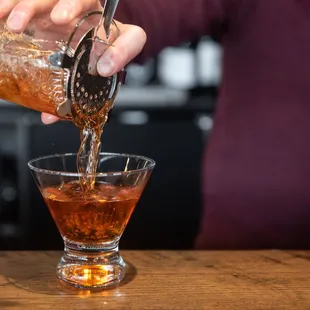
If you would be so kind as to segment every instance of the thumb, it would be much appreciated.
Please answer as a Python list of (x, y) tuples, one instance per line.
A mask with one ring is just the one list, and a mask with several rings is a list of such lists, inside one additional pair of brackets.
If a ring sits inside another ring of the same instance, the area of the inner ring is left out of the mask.
[(113, 43), (103, 54), (99, 60), (97, 65), (97, 69), (99, 74), (106, 77), (114, 74), (118, 72), (124, 68), (128, 63), (140, 53), (144, 46), (146, 42), (146, 35), (143, 29), (137, 26), (120, 24), (118, 26), (120, 30), (120, 35)]

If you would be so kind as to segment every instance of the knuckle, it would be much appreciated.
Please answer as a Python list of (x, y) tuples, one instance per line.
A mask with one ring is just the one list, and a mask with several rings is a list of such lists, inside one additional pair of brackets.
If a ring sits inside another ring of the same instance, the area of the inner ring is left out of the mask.
[(147, 39), (147, 35), (143, 28), (142, 28), (138, 26), (134, 26), (135, 32), (136, 32), (136, 36), (139, 37), (142, 42), (145, 43)]

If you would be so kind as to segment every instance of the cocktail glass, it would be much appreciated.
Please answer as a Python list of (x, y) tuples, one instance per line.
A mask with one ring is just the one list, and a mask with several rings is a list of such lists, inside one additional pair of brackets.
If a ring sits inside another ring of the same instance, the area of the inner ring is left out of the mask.
[(95, 176), (93, 186), (87, 191), (81, 189), (80, 182), (83, 178), (89, 177), (89, 175), (77, 173), (77, 154), (63, 154), (41, 157), (30, 160), (28, 164), (34, 178), (64, 241), (64, 252), (57, 267), (57, 274), (60, 279), (78, 288), (104, 288), (116, 285), (122, 280), (125, 274), (125, 263), (119, 252), (119, 241), (135, 207), (147, 183), (155, 165), (154, 160), (141, 156), (124, 154), (102, 153), (99, 156), (97, 172)]

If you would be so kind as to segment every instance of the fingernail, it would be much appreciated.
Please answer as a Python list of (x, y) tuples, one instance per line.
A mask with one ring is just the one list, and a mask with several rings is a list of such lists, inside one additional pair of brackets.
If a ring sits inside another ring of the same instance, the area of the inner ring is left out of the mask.
[(51, 124), (57, 121), (58, 118), (57, 117), (52, 115), (48, 115), (44, 120), (44, 123), (48, 125), (49, 124)]
[(12, 12), (7, 21), (7, 26), (12, 30), (18, 31), (22, 29), (27, 21), (26, 20), (26, 15), (25, 13), (20, 11), (15, 11), (17, 12)]
[(115, 68), (115, 64), (112, 58), (113, 51), (112, 53), (111, 49), (108, 49), (103, 55), (98, 62), (97, 67), (98, 73), (103, 76), (110, 76), (113, 72)]
[(56, 20), (59, 21), (68, 21), (72, 19), (72, 8), (70, 4), (66, 3), (65, 3), (55, 7), (53, 11), (51, 13), (51, 18), (54, 22)]

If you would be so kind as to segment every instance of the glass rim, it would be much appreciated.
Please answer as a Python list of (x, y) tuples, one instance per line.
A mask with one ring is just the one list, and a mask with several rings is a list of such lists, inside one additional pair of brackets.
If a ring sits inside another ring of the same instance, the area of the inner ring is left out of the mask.
[[(143, 172), (148, 171), (154, 168), (156, 164), (155, 160), (145, 156), (133, 154), (123, 153), (100, 152), (99, 157), (102, 155), (107, 156), (113, 156), (131, 158), (136, 158), (144, 160), (149, 162), (151, 164), (147, 167), (126, 171), (104, 172), (99, 172), (93, 175), (96, 177), (121, 176), (135, 174)], [(29, 169), (38, 173), (43, 173), (48, 175), (52, 175), (72, 177), (86, 177), (90, 175), (86, 173), (58, 171), (54, 170), (38, 168), (33, 165), (33, 163), (42, 160), (53, 158), (62, 157), (77, 156), (77, 153), (59, 153), (57, 154), (47, 155), (33, 158), (28, 161), (28, 165)]]

